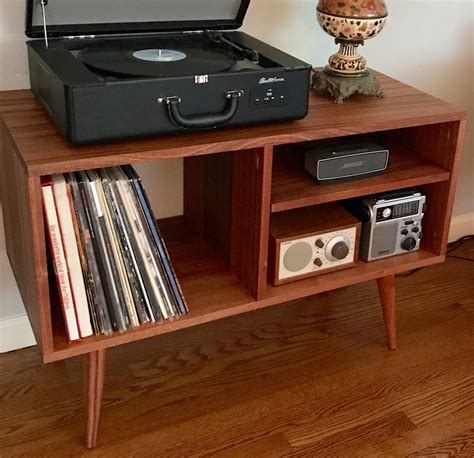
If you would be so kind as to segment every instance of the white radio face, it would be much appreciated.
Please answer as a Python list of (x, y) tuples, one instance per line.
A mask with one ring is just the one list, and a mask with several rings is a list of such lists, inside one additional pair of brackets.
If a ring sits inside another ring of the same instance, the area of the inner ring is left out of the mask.
[(280, 243), (279, 269), (278, 272), (278, 280), (284, 280), (290, 278), (325, 270), (330, 269), (354, 262), (354, 254), (356, 242), (357, 228), (353, 227), (324, 234), (320, 234)]

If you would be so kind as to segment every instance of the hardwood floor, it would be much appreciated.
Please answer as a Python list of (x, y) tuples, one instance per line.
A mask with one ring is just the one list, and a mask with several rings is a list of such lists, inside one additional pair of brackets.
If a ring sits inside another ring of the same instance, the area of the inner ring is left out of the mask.
[[(80, 358), (43, 366), (36, 348), (0, 355), (0, 457), (25, 456), (199, 456), (210, 455), (223, 457), (308, 456), (474, 456), (474, 264), (465, 260), (449, 258), (446, 264), (428, 268), (398, 279), (398, 351), (392, 352), (386, 349), (384, 325), (375, 282), (360, 285), (132, 344), (109, 352), (101, 423), (97, 448), (88, 452), (83, 444), (84, 423), (82, 381), (83, 370)], [(453, 253), (474, 259), (474, 241), (469, 241)]]

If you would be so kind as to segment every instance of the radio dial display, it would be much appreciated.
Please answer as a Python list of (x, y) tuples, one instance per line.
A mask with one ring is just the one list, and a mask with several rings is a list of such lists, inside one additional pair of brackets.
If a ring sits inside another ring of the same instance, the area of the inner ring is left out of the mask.
[(377, 215), (376, 220), (377, 222), (390, 220), (402, 218), (418, 214), (419, 202), (417, 201), (413, 201), (390, 206), (377, 209)]

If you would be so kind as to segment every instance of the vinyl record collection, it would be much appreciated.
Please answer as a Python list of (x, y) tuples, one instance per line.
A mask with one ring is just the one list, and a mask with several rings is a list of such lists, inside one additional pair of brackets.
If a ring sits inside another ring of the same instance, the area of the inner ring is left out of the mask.
[(91, 335), (108, 334), (133, 328), (142, 324), (176, 318), (187, 313), (187, 307), (177, 280), (164, 242), (140, 178), (131, 165), (104, 169), (92, 170), (42, 177), (42, 189), (47, 228), (54, 268), (69, 341), (76, 341)]

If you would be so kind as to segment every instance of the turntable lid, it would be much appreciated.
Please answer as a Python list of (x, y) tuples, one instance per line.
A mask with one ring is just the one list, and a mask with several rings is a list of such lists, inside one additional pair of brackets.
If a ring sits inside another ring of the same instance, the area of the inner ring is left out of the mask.
[[(45, 0), (46, 19), (48, 36), (64, 36), (110, 34), (122, 34), (177, 31), (206, 30), (225, 30), (236, 29), (241, 26), (251, 0)], [(26, 36), (34, 38), (44, 37), (41, 0), (27, 0), (26, 17)]]

